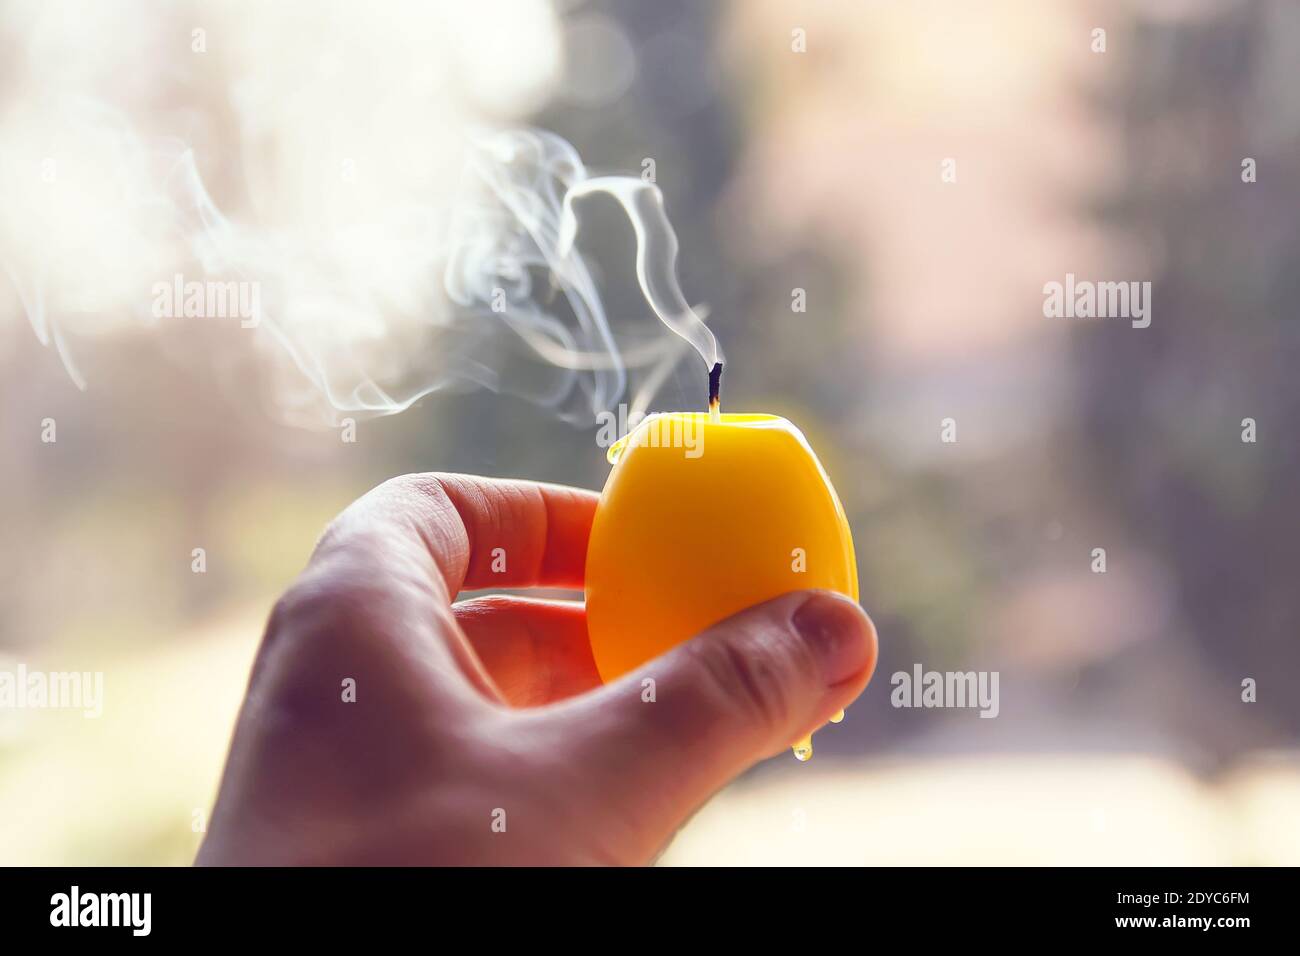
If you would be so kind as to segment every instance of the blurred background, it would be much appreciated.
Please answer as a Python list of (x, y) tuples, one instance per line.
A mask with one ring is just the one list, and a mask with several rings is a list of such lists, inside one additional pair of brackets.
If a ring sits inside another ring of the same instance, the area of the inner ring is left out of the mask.
[[(882, 637), (878, 676), (842, 724), (820, 733), (811, 764), (779, 756), (740, 779), (687, 825), (664, 863), (1300, 863), (1300, 622), (1297, 481), (1300, 236), (1299, 6), (1286, 0), (1089, 2), (484, 0), (471, 4), (38, 2), (0, 6), (0, 666), (105, 672), (104, 716), (53, 710), (0, 710), (0, 864), (188, 864), (198, 846), (264, 617), (333, 513), (389, 475), (444, 469), (601, 487), (608, 469), (590, 407), (521, 396), (508, 372), (464, 381), (455, 349), (427, 343), (421, 303), (434, 275), (410, 212), (456, 198), (460, 139), (479, 124), (535, 125), (565, 137), (594, 171), (654, 173), (682, 245), (678, 271), (688, 301), (704, 305), (728, 360), (724, 407), (782, 414), (801, 425), (836, 483), (856, 539), (863, 598)], [(307, 286), (339, 381), (425, 362), (442, 386), (394, 416), (320, 407), (320, 388), (265, 328), (149, 316), (149, 288), (177, 272), (201, 278), (193, 244), (177, 241), (175, 208), (154, 221), (180, 146), (220, 216), (198, 209), (207, 231), (238, 230), (245, 258)], [(652, 343), (670, 340), (629, 280), (635, 245), (626, 221), (596, 209), (581, 227), (612, 323)], [(889, 675), (919, 663), (928, 669), (999, 671), (1001, 714), (891, 708)], [(1044, 319), (1042, 286), (1065, 277), (1152, 282), (1152, 322)], [(686, 352), (659, 385), (633, 366), (629, 388), (654, 388), (653, 409), (697, 408), (703, 400), (703, 367)], [(955, 419), (958, 442), (940, 442), (941, 420)], [(355, 418), (355, 442), (341, 439), (340, 417)], [(1256, 160), (1258, 182), (1242, 182), (1243, 159)], [(1258, 441), (1241, 441), (1245, 417), (1257, 421)]]

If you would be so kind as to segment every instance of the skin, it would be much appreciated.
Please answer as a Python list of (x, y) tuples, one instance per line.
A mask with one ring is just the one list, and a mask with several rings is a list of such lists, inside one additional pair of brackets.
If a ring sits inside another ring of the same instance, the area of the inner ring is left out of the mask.
[[(214, 865), (326, 864), (499, 865), (645, 864), (654, 860), (684, 821), (734, 776), (819, 727), (862, 692), (876, 664), (876, 630), (856, 602), (827, 592), (794, 592), (748, 609), (610, 685), (601, 685), (588, 647), (582, 604), (503, 595), (454, 602), (464, 589), (545, 587), (580, 589), (596, 494), (560, 486), (429, 473), (393, 479), (354, 502), (329, 526), (302, 575), (275, 605), (257, 654), (207, 835), (196, 862)], [(645, 676), (656, 680), (656, 701), (641, 700)], [(496, 548), (506, 549), (506, 573), (491, 570)], [(344, 680), (355, 680), (355, 702), (344, 702)]]

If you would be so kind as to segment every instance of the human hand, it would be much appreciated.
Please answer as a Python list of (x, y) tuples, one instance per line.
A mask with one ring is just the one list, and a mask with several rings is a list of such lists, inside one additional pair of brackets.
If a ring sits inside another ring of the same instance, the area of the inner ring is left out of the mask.
[[(463, 589), (544, 587), (580, 589), (596, 494), (521, 481), (429, 474), (392, 479), (353, 503), (328, 527), (305, 570), (272, 611), (238, 721), (200, 864), (639, 864), (651, 861), (693, 811), (738, 773), (821, 726), (863, 690), (876, 663), (874, 627), (856, 602), (825, 592), (794, 592), (739, 613), (616, 682), (602, 686), (591, 655), (582, 604), (501, 595), (452, 602)], [(655, 702), (642, 701), (642, 679), (655, 679)]]

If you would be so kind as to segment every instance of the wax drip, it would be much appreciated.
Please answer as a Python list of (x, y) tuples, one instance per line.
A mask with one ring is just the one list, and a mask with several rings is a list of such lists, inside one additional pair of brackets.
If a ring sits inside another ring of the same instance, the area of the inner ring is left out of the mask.
[[(794, 755), (799, 761), (804, 762), (810, 760), (813, 754), (812, 739), (811, 734), (794, 743), (792, 747)], [(840, 710), (830, 717), (830, 723), (840, 723), (844, 718), (845, 714), (845, 710)]]

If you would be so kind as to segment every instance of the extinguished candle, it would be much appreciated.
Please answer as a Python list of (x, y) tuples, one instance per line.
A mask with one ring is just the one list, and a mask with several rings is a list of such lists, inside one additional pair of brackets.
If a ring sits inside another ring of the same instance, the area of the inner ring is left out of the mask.
[[(721, 362), (709, 372), (709, 412), (660, 414), (648, 417), (608, 451), (612, 467), (597, 509), (590, 538), (586, 572), (587, 619), (593, 654), (602, 679), (609, 682), (743, 609), (794, 590), (823, 588), (858, 598), (858, 582), (853, 543), (844, 511), (825, 471), (802, 433), (790, 422), (775, 415), (720, 413)], [(811, 736), (794, 743), (795, 756), (806, 761), (812, 754)]]

